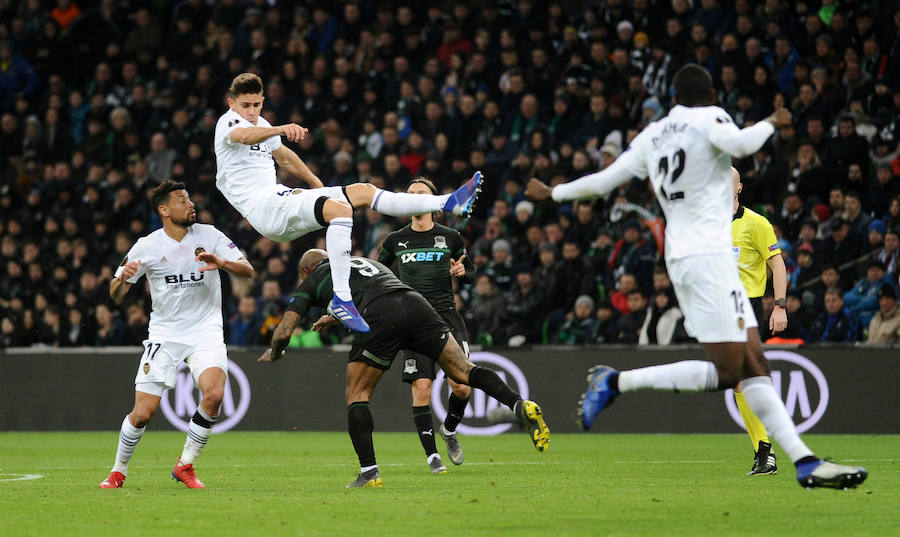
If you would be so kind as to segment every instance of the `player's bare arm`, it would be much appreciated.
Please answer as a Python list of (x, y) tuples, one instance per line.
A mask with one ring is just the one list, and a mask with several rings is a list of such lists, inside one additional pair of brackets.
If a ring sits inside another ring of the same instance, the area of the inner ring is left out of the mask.
[(334, 317), (330, 315), (323, 315), (315, 321), (311, 328), (313, 331), (320, 332), (325, 330), (330, 327), (335, 325), (340, 324), (340, 321)]
[(275, 331), (271, 341), (271, 348), (266, 350), (258, 359), (257, 362), (272, 363), (284, 357), (286, 347), (295, 328), (299, 323), (301, 317), (298, 313), (291, 311), (287, 311)]
[(196, 256), (195, 261), (204, 262), (207, 264), (199, 269), (200, 272), (222, 269), (235, 276), (249, 278), (255, 277), (256, 273), (249, 261), (243, 258), (233, 261), (229, 261), (211, 252), (203, 252)]
[(527, 184), (525, 193), (528, 198), (534, 201), (541, 202), (550, 199), (552, 190), (549, 186), (538, 179), (532, 177)]
[(782, 256), (778, 254), (767, 259), (767, 264), (772, 272), (773, 278), (773, 287), (776, 304), (770, 317), (769, 327), (772, 333), (776, 334), (786, 329), (787, 325), (787, 321), (785, 303), (787, 281), (786, 268)]
[(765, 120), (772, 124), (777, 129), (785, 128), (792, 125), (792, 117), (790, 111), (784, 108), (781, 108), (776, 110)]
[(112, 279), (110, 283), (110, 296), (118, 305), (133, 285), (126, 281), (134, 276), (139, 270), (142, 262), (138, 260), (127, 263), (119, 276)]
[(284, 136), (288, 141), (296, 143), (304, 139), (309, 129), (293, 123), (283, 125), (268, 127), (255, 126), (251, 127), (236, 128), (231, 131), (230, 138), (232, 142), (247, 145), (252, 145), (258, 143), (274, 136)]
[(465, 253), (457, 260), (450, 259), (450, 272), (451, 276), (460, 277), (464, 276), (466, 273), (466, 269), (463, 262), (466, 257)]
[(283, 168), (291, 174), (299, 178), (312, 188), (320, 188), (324, 186), (321, 180), (317, 177), (294, 151), (282, 145), (271, 154), (279, 166)]

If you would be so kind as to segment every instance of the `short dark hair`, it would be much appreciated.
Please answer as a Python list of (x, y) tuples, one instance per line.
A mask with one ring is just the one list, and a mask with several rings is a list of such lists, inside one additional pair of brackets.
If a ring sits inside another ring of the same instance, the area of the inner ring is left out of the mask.
[(238, 75), (234, 78), (228, 90), (228, 96), (233, 97), (245, 94), (263, 94), (263, 84), (261, 78), (256, 74), (244, 72)]
[(171, 180), (166, 180), (151, 191), (151, 201), (154, 211), (159, 215), (159, 206), (163, 205), (167, 202), (170, 193), (177, 190), (185, 190), (186, 186), (184, 182), (178, 182)]
[(675, 98), (678, 103), (688, 107), (695, 106), (703, 106), (713, 104), (713, 83), (710, 74), (702, 67), (696, 64), (691, 63), (682, 67), (676, 72), (673, 83), (675, 90)]
[(407, 189), (415, 184), (422, 184), (426, 186), (434, 195), (438, 195), (438, 190), (434, 183), (426, 177), (422, 176), (419, 176), (412, 179), (409, 183)]
[(647, 298), (647, 294), (639, 287), (636, 288), (628, 292), (626, 296), (629, 297), (633, 295), (639, 295), (643, 298)]

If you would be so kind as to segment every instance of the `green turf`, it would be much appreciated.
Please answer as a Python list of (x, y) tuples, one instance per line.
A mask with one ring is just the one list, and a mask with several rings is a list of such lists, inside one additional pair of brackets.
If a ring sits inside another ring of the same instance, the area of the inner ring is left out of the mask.
[[(98, 490), (97, 485), (108, 473), (117, 441), (117, 433), (0, 433), (0, 526), (0, 536), (189, 535), (415, 535), (419, 536), (522, 535), (560, 536), (567, 535), (896, 535), (900, 497), (900, 436), (807, 436), (808, 443), (820, 454), (833, 456), (836, 461), (864, 465), (870, 472), (870, 479), (856, 491), (804, 490), (796, 484), (791, 464), (783, 457), (777, 477), (745, 477), (751, 463), (749, 439), (740, 435), (554, 435), (549, 451), (539, 455), (524, 436), (509, 434), (494, 438), (462, 437), (466, 463), (441, 476), (429, 474), (416, 436), (411, 433), (376, 433), (374, 437), (386, 488), (346, 490), (343, 486), (354, 478), (356, 462), (348, 437), (340, 433), (230, 433), (214, 436), (196, 467), (208, 489), (194, 492), (171, 480), (169, 474), (185, 435), (150, 430), (138, 448), (123, 490)], [(26, 481), (7, 481), (14, 474), (42, 474), (42, 478)]]

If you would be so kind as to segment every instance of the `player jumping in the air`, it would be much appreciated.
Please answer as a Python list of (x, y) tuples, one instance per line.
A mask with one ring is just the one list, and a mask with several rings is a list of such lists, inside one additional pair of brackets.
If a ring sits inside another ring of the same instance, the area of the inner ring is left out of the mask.
[[(481, 187), (482, 177), (480, 171), (452, 194), (422, 196), (385, 191), (365, 182), (342, 187), (324, 187), (321, 181), (292, 150), (281, 143), (281, 135), (291, 142), (298, 142), (306, 136), (308, 130), (293, 123), (274, 127), (260, 115), (264, 99), (262, 79), (251, 73), (243, 73), (234, 78), (228, 90), (228, 111), (220, 117), (216, 125), (214, 145), (217, 163), (216, 185), (230, 202), (258, 232), (270, 239), (281, 242), (291, 241), (307, 233), (326, 227), (326, 249), (330, 254), (335, 293), (329, 309), (347, 328), (359, 332), (368, 332), (369, 328), (353, 302), (348, 282), (353, 209), (366, 206), (390, 216), (408, 216), (430, 211), (445, 210), (461, 217), (469, 217)], [(306, 190), (289, 188), (278, 184), (274, 162), (313, 188)]]
[[(361, 305), (372, 330), (355, 338), (348, 358), (346, 396), (349, 434), (360, 463), (360, 474), (348, 487), (382, 487), (383, 483), (376, 461), (372, 436), (374, 427), (370, 407), (370, 401), (376, 385), (401, 349), (408, 349), (422, 354), (437, 363), (454, 382), (480, 389), (512, 410), (526, 427), (534, 446), (543, 453), (549, 446), (550, 432), (543, 418), (541, 408), (532, 401), (524, 400), (492, 370), (476, 365), (469, 360), (446, 324), (430, 304), (418, 293), (402, 282), (386, 267), (379, 262), (353, 256), (351, 263), (350, 284), (354, 297)], [(310, 308), (316, 306), (322, 308), (331, 300), (332, 290), (327, 252), (311, 248), (300, 259), (300, 283), (281, 322), (273, 335), (271, 346), (257, 361), (273, 362), (283, 357), (291, 333)], [(313, 330), (320, 330), (337, 321), (330, 316), (323, 316), (313, 326)]]
[(683, 392), (713, 391), (732, 388), (741, 381), (745, 400), (796, 466), (798, 483), (806, 487), (854, 488), (868, 477), (864, 468), (839, 465), (817, 458), (800, 438), (771, 381), (769, 364), (762, 352), (755, 316), (740, 279), (733, 256), (730, 228), (734, 192), (730, 167), (732, 156), (744, 157), (755, 153), (776, 129), (792, 124), (789, 111), (782, 109), (751, 127), (738, 129), (726, 111), (714, 104), (716, 99), (710, 75), (701, 67), (691, 63), (679, 69), (674, 79), (676, 105), (666, 117), (647, 126), (633, 141), (627, 151), (605, 170), (552, 188), (533, 178), (525, 191), (533, 200), (573, 200), (606, 194), (634, 177), (649, 178), (666, 218), (665, 258), (676, 294), (685, 315), (685, 328), (702, 344), (711, 361), (686, 361), (619, 372), (603, 365), (591, 369), (588, 389), (580, 406), (582, 427), (589, 429), (597, 415), (621, 393), (649, 389)]
[[(464, 242), (458, 231), (434, 222), (432, 213), (413, 216), (409, 225), (388, 235), (383, 242), (378, 261), (389, 267), (397, 262), (399, 279), (420, 293), (434, 308), (449, 327), (454, 337), (468, 356), (467, 334), (465, 325), (455, 305), (451, 278), (456, 277), (463, 283), (471, 283), (474, 279), (475, 267), (467, 257)], [(422, 354), (405, 350), (398, 355), (403, 366), (402, 380), (411, 384), (414, 421), (432, 473), (447, 473), (437, 452), (430, 403), (433, 382), (436, 376), (435, 362)], [(449, 458), (456, 465), (462, 464), (464, 455), (455, 429), (463, 417), (471, 391), (469, 387), (447, 379), (451, 389), (445, 419), (438, 431), (446, 443)], [(435, 194), (437, 189), (431, 181), (422, 176), (412, 180), (407, 189), (408, 193)]]
[(213, 226), (195, 223), (196, 212), (183, 183), (165, 181), (152, 191), (152, 204), (163, 223), (163, 227), (138, 240), (126, 255), (110, 284), (110, 296), (119, 303), (134, 284), (145, 274), (149, 283), (152, 303), (148, 337), (135, 380), (135, 405), (122, 422), (115, 462), (109, 475), (99, 488), (121, 488), (126, 478), (128, 464), (150, 420), (158, 408), (164, 391), (175, 387), (179, 363), (186, 362), (202, 395), (202, 400), (191, 420), (183, 452), (171, 474), (189, 488), (206, 488), (196, 477), (193, 463), (207, 442), (218, 415), (226, 382), (228, 360), (224, 341), (221, 288), (219, 268), (239, 277), (253, 277), (256, 272), (233, 242)]

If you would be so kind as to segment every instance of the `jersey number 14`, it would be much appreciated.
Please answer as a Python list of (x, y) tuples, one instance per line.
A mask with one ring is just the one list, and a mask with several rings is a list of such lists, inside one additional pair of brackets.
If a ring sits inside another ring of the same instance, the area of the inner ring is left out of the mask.
[(659, 190), (662, 199), (672, 201), (683, 199), (685, 195), (683, 191), (667, 191), (666, 185), (668, 184), (670, 190), (674, 187), (674, 185), (684, 171), (686, 155), (684, 149), (678, 149), (671, 157), (665, 156), (660, 159), (658, 166)]

